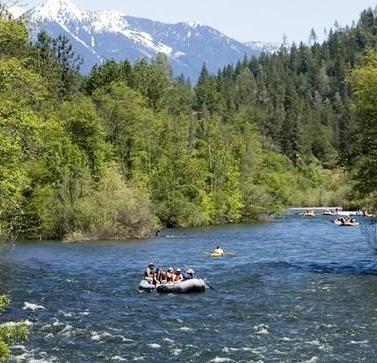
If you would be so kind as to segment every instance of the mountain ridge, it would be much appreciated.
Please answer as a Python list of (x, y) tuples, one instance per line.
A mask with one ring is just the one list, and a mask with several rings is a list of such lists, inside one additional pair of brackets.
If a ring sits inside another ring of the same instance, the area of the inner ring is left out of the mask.
[[(87, 74), (95, 64), (100, 64), (109, 59), (120, 61), (127, 59), (134, 62), (143, 58), (151, 59), (155, 58), (157, 54), (162, 53), (168, 57), (175, 75), (182, 74), (196, 82), (202, 66), (205, 62), (210, 72), (216, 72), (220, 68), (229, 64), (233, 64), (246, 56), (250, 57), (259, 55), (264, 50), (259, 44), (253, 48), (253, 45), (243, 43), (229, 37), (211, 27), (198, 22), (181, 22), (170, 24), (143, 18), (134, 17), (117, 10), (96, 10), (84, 11), (69, 0), (46, 0), (39, 5), (26, 11), (26, 15), (30, 18), (32, 26), (32, 33), (34, 37), (43, 30), (53, 37), (64, 35), (69, 39), (75, 52), (83, 57), (82, 73)], [(16, 12), (20, 14), (20, 8)]]

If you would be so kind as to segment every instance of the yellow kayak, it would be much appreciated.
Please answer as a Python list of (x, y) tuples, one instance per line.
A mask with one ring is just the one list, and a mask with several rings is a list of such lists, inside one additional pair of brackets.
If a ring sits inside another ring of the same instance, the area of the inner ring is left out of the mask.
[(211, 257), (223, 257), (226, 255), (223, 253), (213, 253), (213, 252), (208, 255)]
[(206, 254), (210, 257), (217, 258), (229, 256), (235, 256), (235, 253), (233, 252), (225, 252), (221, 253), (211, 252), (205, 252), (205, 254)]

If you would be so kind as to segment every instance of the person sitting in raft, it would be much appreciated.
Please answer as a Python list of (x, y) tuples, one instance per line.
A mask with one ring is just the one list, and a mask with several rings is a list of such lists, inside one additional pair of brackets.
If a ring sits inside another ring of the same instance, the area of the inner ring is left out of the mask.
[(174, 282), (178, 282), (183, 280), (183, 275), (181, 273), (181, 269), (179, 268), (178, 267), (175, 271), (174, 278)]
[(159, 278), (160, 283), (166, 283), (166, 270), (165, 272), (162, 268), (160, 274), (160, 280)]
[(221, 246), (217, 246), (216, 249), (213, 250), (212, 254), (217, 255), (224, 255), (224, 252), (222, 248), (219, 247)]
[(155, 273), (154, 274), (153, 280), (153, 284), (157, 285), (161, 284), (164, 280), (164, 272), (161, 268), (157, 268)]
[(149, 281), (153, 281), (154, 277), (154, 264), (152, 263), (150, 263), (146, 269), (144, 273), (144, 279), (148, 280)]
[(189, 268), (186, 272), (185, 280), (194, 279), (194, 275), (195, 271), (191, 268)]
[(166, 279), (167, 283), (171, 283), (174, 282), (174, 271), (172, 267), (169, 267), (166, 273)]

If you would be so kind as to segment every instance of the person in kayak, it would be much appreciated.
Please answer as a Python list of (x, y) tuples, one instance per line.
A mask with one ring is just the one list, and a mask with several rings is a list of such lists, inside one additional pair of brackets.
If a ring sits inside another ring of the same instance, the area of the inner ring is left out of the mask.
[(224, 253), (223, 249), (219, 246), (217, 246), (212, 252), (213, 255), (217, 255), (222, 256), (224, 255)]
[(174, 282), (178, 282), (183, 280), (183, 275), (181, 273), (181, 269), (179, 268), (178, 267), (175, 271), (174, 278)]
[(186, 275), (184, 279), (187, 280), (194, 279), (194, 275), (195, 271), (191, 268), (190, 268), (186, 271)]

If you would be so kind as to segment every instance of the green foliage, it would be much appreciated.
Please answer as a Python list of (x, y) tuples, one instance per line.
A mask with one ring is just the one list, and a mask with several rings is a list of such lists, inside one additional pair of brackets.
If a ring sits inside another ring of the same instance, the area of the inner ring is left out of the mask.
[(147, 99), (149, 106), (156, 110), (164, 108), (167, 93), (171, 83), (172, 83), (171, 72), (170, 66), (167, 59), (167, 56), (163, 54), (159, 54), (154, 62), (150, 65), (145, 59), (135, 64), (133, 72), (132, 87), (138, 91)]
[(102, 170), (108, 148), (104, 140), (105, 132), (103, 122), (98, 115), (92, 101), (88, 98), (81, 97), (75, 99), (75, 101), (66, 102), (62, 104), (57, 113), (57, 118), (64, 121), (62, 125), (68, 134), (73, 145), (76, 145), (85, 156), (86, 163), (89, 167), (94, 178), (99, 178)]
[(204, 63), (198, 82), (198, 83), (195, 89), (197, 102), (197, 108), (200, 113), (205, 115), (207, 111), (212, 114), (223, 110), (223, 104), (221, 95), (217, 88), (217, 79), (209, 74)]
[[(289, 50), (284, 46), (276, 53), (238, 62), (236, 66), (228, 66), (211, 76), (204, 65), (198, 82), (193, 88), (183, 76), (174, 80), (167, 57), (159, 54), (153, 61), (142, 60), (136, 63), (108, 61), (94, 68), (86, 78), (78, 73), (80, 61), (65, 38), (52, 39), (45, 33), (40, 33), (34, 45), (30, 43), (24, 23), (7, 16), (0, 17), (0, 154), (0, 238), (5, 239), (20, 237), (81, 239), (147, 237), (161, 224), (168, 226), (197, 226), (215, 223), (232, 223), (264, 219), (292, 205), (340, 203), (345, 200), (351, 183), (339, 167), (339, 162), (350, 165), (355, 160), (357, 173), (375, 170), (372, 154), (363, 158), (360, 152), (362, 145), (356, 137), (359, 125), (352, 111), (350, 86), (346, 81), (347, 71), (361, 60), (360, 55), (365, 46), (375, 41), (370, 15), (363, 17), (356, 28), (331, 32), (328, 41), (320, 46), (313, 31), (310, 37), (312, 46), (295, 45)], [(353, 77), (359, 114), (369, 113), (363, 120), (374, 117), (373, 61), (373, 56)], [(369, 124), (363, 121), (365, 144), (372, 148), (373, 142), (366, 138)], [(371, 90), (363, 94), (364, 81)]]
[(131, 89), (124, 83), (119, 83), (115, 82), (106, 89), (100, 89), (94, 93), (94, 99), (105, 124), (106, 138), (114, 148), (115, 158), (120, 164), (123, 173), (127, 180), (141, 178), (140, 172), (146, 175), (146, 179), (151, 172), (151, 167), (153, 160), (158, 152), (157, 147), (160, 119), (147, 107), (147, 103), (138, 92)]
[(260, 131), (266, 136), (297, 166), (302, 162), (307, 163), (314, 156), (324, 167), (335, 168), (338, 162), (349, 163), (352, 157), (355, 132), (358, 128), (357, 119), (351, 112), (352, 96), (350, 86), (346, 81), (348, 71), (360, 63), (362, 54), (367, 46), (375, 47), (377, 40), (375, 29), (377, 20), (374, 12), (369, 10), (362, 15), (359, 23), (356, 27), (331, 31), (328, 40), (321, 45), (317, 41), (316, 34), (312, 31), (310, 37), (311, 46), (293, 45), (291, 49), (282, 46), (279, 52), (269, 55), (264, 54), (258, 59), (245, 60), (234, 67), (227, 66), (215, 76), (209, 75), (204, 67), (196, 89), (197, 102), (202, 112), (218, 112), (224, 120), (228, 120), (231, 114), (247, 107), (260, 112)]
[(85, 79), (85, 83), (84, 87), (90, 96), (96, 90), (101, 88), (105, 88), (114, 82), (123, 82), (127, 84), (131, 84), (132, 80), (132, 68), (130, 64), (127, 60), (121, 63), (117, 63), (112, 60), (108, 60), (103, 64), (99, 66), (95, 65), (92, 70), (89, 76)]
[(354, 70), (350, 76), (350, 80), (353, 86), (355, 98), (356, 109), (360, 118), (360, 127), (359, 125), (360, 134), (354, 152), (354, 160), (355, 166), (354, 170), (355, 178), (357, 182), (356, 187), (363, 197), (373, 194), (377, 189), (377, 184), (376, 180), (377, 172), (377, 126), (376, 122), (377, 110), (377, 54), (374, 50), (370, 50), (365, 54), (363, 65)]
[[(70, 232), (80, 232), (87, 239), (109, 239), (144, 238), (149, 237), (150, 231), (157, 228), (157, 219), (153, 216), (151, 204), (147, 195), (140, 190), (126, 185), (123, 179), (114, 166), (106, 168), (102, 180), (95, 190), (90, 190), (77, 199), (77, 204), (75, 207), (75, 212), (72, 216), (74, 225)], [(71, 239), (70, 233), (63, 237)], [(66, 209), (65, 212), (68, 212), (72, 209)]]
[[(28, 336), (28, 327), (24, 324), (9, 324), (5, 323), (0, 325), (0, 363), (7, 363), (10, 356), (10, 351), (9, 347), (13, 344), (26, 340)], [(4, 312), (8, 307), (10, 303), (9, 297), (5, 295), (0, 295), (0, 314)]]
[(1, 4), (0, 15), (0, 53), (2, 58), (24, 57), (29, 47), (29, 35), (23, 19), (14, 20), (11, 16)]
[(15, 58), (9, 58), (0, 60), (0, 92), (1, 98), (11, 100), (20, 104), (24, 103), (29, 104), (34, 104), (43, 100), (46, 96), (46, 91), (38, 74), (36, 74), (33, 70), (29, 69), (25, 66), (25, 61), (21, 61)]
[(0, 313), (3, 313), (8, 307), (10, 303), (10, 298), (6, 295), (0, 295)]
[(39, 135), (43, 125), (40, 119), (32, 112), (21, 108), (14, 103), (10, 102), (0, 102), (0, 167), (0, 228), (3, 235), (8, 235), (11, 237), (18, 233), (22, 227), (24, 216), (23, 204), (25, 199), (25, 193), (31, 182), (27, 172), (27, 166), (40, 155), (40, 139)]
[(58, 36), (57, 38), (52, 40), (52, 51), (58, 65), (60, 69), (60, 85), (58, 92), (58, 96), (64, 99), (69, 99), (73, 97), (77, 91), (80, 86), (80, 78), (79, 71), (82, 59), (73, 52), (72, 46), (67, 38), (63, 36)]

